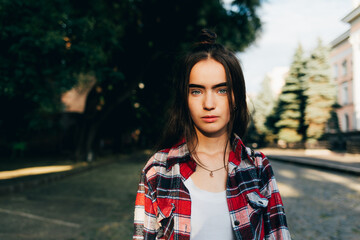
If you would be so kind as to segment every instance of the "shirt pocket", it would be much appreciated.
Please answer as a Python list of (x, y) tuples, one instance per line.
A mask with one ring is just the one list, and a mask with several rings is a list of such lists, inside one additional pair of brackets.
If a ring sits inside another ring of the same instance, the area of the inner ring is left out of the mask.
[(251, 192), (246, 195), (246, 200), (247, 198), (248, 203), (252, 208), (257, 209), (262, 209), (267, 208), (268, 204), (268, 199), (263, 196), (260, 194), (256, 192)]
[(158, 222), (159, 227), (156, 240), (157, 239), (170, 239), (170, 238), (174, 231), (174, 218), (175, 204), (166, 202), (165, 204), (159, 204), (158, 207), (157, 224)]
[(246, 195), (247, 202), (248, 216), (248, 217), (254, 233), (255, 233), (254, 239), (258, 239), (264, 229), (263, 228), (263, 221), (264, 215), (266, 212), (269, 200), (258, 192), (251, 192)]

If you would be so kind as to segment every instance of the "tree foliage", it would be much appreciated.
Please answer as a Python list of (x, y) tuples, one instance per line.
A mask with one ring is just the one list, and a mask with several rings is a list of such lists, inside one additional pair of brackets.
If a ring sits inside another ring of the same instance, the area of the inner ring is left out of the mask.
[(323, 45), (322, 41), (319, 39), (317, 47), (313, 50), (307, 63), (307, 87), (305, 94), (307, 99), (305, 113), (305, 123), (308, 127), (306, 133), (308, 141), (313, 142), (319, 139), (323, 135), (332, 111), (336, 96), (335, 86), (331, 79), (331, 69), (329, 61), (329, 49)]
[(279, 97), (276, 108), (275, 116), (268, 119), (267, 125), (278, 135), (278, 139), (287, 142), (297, 142), (301, 141), (303, 137), (301, 133), (302, 131), (304, 115), (305, 99), (303, 92), (305, 83), (304, 78), (306, 73), (305, 70), (305, 62), (303, 50), (301, 45), (299, 45), (294, 55), (292, 64), (291, 64), (289, 73), (285, 80), (285, 84)]
[(261, 86), (261, 91), (253, 98), (253, 102), (254, 108), (252, 111), (252, 121), (254, 125), (253, 128), (255, 132), (250, 135), (259, 134), (257, 142), (260, 144), (265, 144), (265, 142), (272, 141), (273, 137), (272, 133), (265, 124), (267, 119), (272, 112), (276, 101), (276, 97), (272, 91), (271, 86), (271, 79), (267, 74), (263, 80)]
[[(331, 74), (329, 60), (329, 51), (319, 39), (318, 46), (311, 52), (310, 57), (305, 58), (301, 45), (296, 50), (290, 70), (289, 75), (286, 79), (282, 92), (272, 113), (267, 119), (266, 124), (276, 134), (278, 139), (288, 143), (302, 142), (305, 143), (306, 141), (313, 142), (321, 138), (324, 133), (332, 112), (335, 101), (335, 89), (334, 85), (331, 81)], [(331, 125), (336, 126), (335, 119), (333, 118)]]
[[(118, 121), (114, 128), (125, 133), (138, 128), (151, 145), (158, 136), (162, 127), (165, 110), (171, 97), (171, 69), (180, 52), (190, 45), (201, 28), (212, 28), (219, 34), (219, 41), (236, 51), (242, 51), (254, 41), (260, 30), (261, 24), (256, 11), (262, 0), (235, 0), (230, 9), (226, 9), (219, 0), (201, 0), (197, 1), (183, 0), (168, 1), (164, 0), (95, 0), (79, 1), (57, 0), (53, 1), (4, 0), (0, 1), (0, 62), (1, 66), (0, 97), (5, 113), (0, 121), (1, 135), (11, 136), (13, 141), (31, 138), (34, 129), (45, 128), (44, 116), (61, 112), (60, 94), (79, 83), (79, 76), (86, 76), (90, 79), (96, 78), (96, 84), (88, 96), (85, 112), (82, 114), (77, 136), (78, 153), (82, 155), (91, 149), (95, 138), (106, 128), (110, 131), (106, 123), (114, 124), (113, 119)], [(146, 87), (140, 90), (139, 83)]]

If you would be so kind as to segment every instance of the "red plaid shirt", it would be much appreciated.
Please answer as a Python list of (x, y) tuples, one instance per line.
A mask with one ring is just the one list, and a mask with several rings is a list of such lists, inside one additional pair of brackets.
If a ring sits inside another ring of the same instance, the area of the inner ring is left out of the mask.
[[(191, 225), (191, 200), (189, 192), (184, 183), (196, 169), (196, 163), (191, 157), (185, 142), (184, 141), (172, 148), (157, 152), (148, 162), (142, 172), (135, 204), (134, 229), (134, 239), (165, 239), (186, 240), (190, 239)], [(251, 159), (251, 150), (245, 147), (240, 139), (236, 138), (233, 145), (233, 149), (229, 157), (227, 188), (226, 191), (229, 214), (236, 239), (291, 239), (287, 226), (283, 205), (270, 163), (262, 153), (255, 152), (255, 156)]]

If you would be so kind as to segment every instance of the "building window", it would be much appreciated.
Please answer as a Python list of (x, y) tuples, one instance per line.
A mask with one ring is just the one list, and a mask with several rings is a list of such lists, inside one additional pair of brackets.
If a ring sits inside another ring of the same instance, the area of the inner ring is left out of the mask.
[(349, 130), (349, 118), (348, 114), (344, 114), (343, 116), (342, 127), (343, 131), (348, 132)]
[(353, 116), (353, 125), (352, 123), (353, 127), (352, 129), (354, 130), (357, 130), (357, 123), (356, 118), (356, 114), (354, 111)]
[(349, 103), (348, 88), (348, 84), (347, 82), (343, 82), (341, 86), (341, 91), (342, 101), (342, 105), (347, 105)]
[(339, 69), (338, 71), (338, 66), (336, 63), (333, 67), (333, 70), (334, 78), (337, 78), (339, 75), (339, 71), (338, 73)]
[(342, 64), (342, 75), (345, 76), (347, 75), (347, 62), (345, 59)]

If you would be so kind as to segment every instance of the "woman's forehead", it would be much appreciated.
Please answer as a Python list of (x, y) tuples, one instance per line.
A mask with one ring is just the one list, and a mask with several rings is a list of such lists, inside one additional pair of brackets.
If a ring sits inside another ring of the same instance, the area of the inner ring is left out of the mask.
[(212, 59), (207, 59), (199, 62), (195, 64), (191, 70), (189, 80), (189, 84), (197, 84), (205, 86), (212, 86), (226, 82), (227, 82), (226, 77), (226, 73), (224, 68), (222, 64)]

